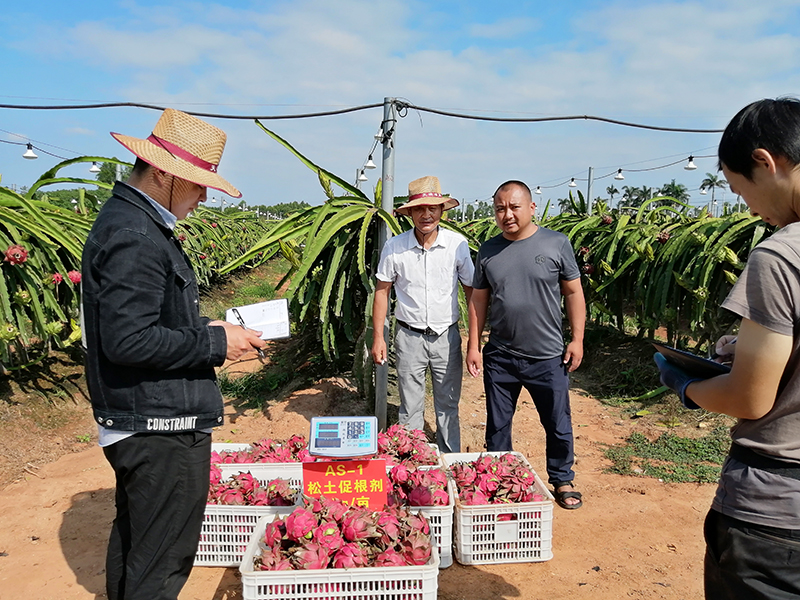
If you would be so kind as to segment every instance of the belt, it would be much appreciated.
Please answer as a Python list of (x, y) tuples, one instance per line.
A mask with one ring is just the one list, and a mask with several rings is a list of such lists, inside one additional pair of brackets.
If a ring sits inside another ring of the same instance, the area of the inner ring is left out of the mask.
[(436, 336), (441, 335), (428, 327), (424, 329), (417, 328), (411, 326), (405, 322), (397, 319), (397, 323), (402, 327), (411, 331), (417, 333), (430, 336)]
[(734, 443), (730, 447), (729, 455), (735, 459), (750, 467), (762, 470), (778, 475), (798, 480), (800, 480), (800, 464), (792, 463), (758, 453), (747, 447)]

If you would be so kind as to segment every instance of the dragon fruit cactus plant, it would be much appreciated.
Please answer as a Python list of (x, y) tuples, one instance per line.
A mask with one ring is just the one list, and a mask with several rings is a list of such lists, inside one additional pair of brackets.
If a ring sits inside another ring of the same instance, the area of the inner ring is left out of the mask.
[(450, 471), (458, 490), (458, 496), (461, 503), (467, 505), (475, 505), (513, 503), (543, 501), (545, 495), (535, 492), (535, 476), (519, 456), (509, 453), (498, 456), (482, 455), (474, 461), (453, 464)]
[(241, 464), (264, 463), (283, 463), (312, 462), (316, 460), (308, 452), (306, 439), (303, 435), (295, 434), (283, 443), (267, 438), (251, 443), (252, 450), (226, 451), (218, 452), (212, 450), (211, 457), (212, 464)]
[(395, 423), (384, 432), (378, 433), (378, 454), (376, 458), (386, 460), (388, 466), (400, 464), (412, 467), (422, 465), (439, 465), (439, 460), (435, 449), (430, 446), (424, 432), (406, 427)]
[(326, 497), (313, 498), (305, 497), (305, 503), (284, 518), (278, 517), (267, 525), (259, 543), (260, 552), (254, 559), (255, 571), (377, 567), (424, 565), (430, 560), (433, 548), (429, 523), (423, 515), (414, 515), (404, 508), (388, 507), (381, 511), (373, 511), (363, 507), (353, 507)]
[(417, 507), (434, 506), (445, 506), (449, 504), (449, 496), (446, 489), (447, 485), (446, 473), (441, 468), (421, 469), (408, 467), (404, 464), (400, 464), (393, 467), (388, 474), (389, 479), (393, 487), (391, 492), (387, 496), (387, 503), (391, 506), (401, 506), (405, 505)]
[(296, 504), (298, 492), (292, 489), (287, 480), (278, 478), (270, 481), (262, 487), (257, 479), (249, 473), (239, 473), (232, 476), (226, 481), (221, 481), (220, 470), (216, 466), (212, 465), (209, 490), (207, 504), (257, 506), (292, 506)]

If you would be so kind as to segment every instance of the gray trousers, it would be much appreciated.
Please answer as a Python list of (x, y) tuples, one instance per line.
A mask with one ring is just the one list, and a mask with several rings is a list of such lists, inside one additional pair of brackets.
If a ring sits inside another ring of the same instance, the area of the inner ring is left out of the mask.
[(436, 435), (437, 445), (442, 453), (461, 452), (458, 405), (460, 398), (463, 367), (460, 335), (457, 322), (441, 335), (428, 335), (411, 331), (399, 325), (396, 330), (395, 345), (398, 384), (400, 399), (399, 422), (411, 428), (422, 430), (424, 426), (426, 371), (430, 366), (437, 427)]

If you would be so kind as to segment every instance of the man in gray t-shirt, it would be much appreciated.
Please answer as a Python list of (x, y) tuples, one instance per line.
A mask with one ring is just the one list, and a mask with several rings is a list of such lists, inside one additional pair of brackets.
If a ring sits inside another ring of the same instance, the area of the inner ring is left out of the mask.
[(684, 405), (734, 416), (740, 420), (731, 430), (733, 444), (723, 466), (717, 491), (705, 523), (706, 551), (704, 569), (706, 598), (734, 600), (800, 598), (800, 268), (800, 214), (797, 200), (800, 196), (800, 100), (786, 99), (756, 101), (743, 109), (728, 123), (719, 146), (719, 162), (732, 192), (740, 194), (753, 215), (782, 229), (753, 249), (746, 266), (723, 306), (742, 317), (735, 346), (726, 335), (717, 344), (717, 354), (734, 356), (731, 373), (698, 381), (656, 354), (663, 382), (678, 393)]
[[(489, 451), (512, 451), (512, 421), (521, 388), (525, 387), (531, 395), (546, 433), (546, 452), (548, 477), (559, 505), (569, 510), (581, 507), (581, 494), (572, 490), (574, 454), (567, 373), (579, 367), (583, 354), (582, 344), (586, 310), (579, 272), (569, 240), (563, 234), (539, 227), (531, 220), (535, 208), (529, 188), (520, 181), (509, 181), (500, 186), (494, 196), (495, 219), (503, 233), (485, 242), (479, 250), (469, 310), (470, 327), (467, 360), (468, 371), (476, 378), (483, 369), (487, 408), (486, 446)], [(562, 295), (565, 300), (572, 338), (565, 351), (562, 330)], [(491, 301), (491, 334), (481, 354), (481, 336), (488, 312)]]

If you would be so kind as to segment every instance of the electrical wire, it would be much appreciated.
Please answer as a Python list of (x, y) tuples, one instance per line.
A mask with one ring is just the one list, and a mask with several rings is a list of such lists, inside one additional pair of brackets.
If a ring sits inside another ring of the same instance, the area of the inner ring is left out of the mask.
[[(700, 129), (667, 127), (637, 123), (593, 115), (578, 115), (531, 117), (496, 117), (453, 112), (418, 105), (402, 100), (394, 100), (399, 117), (404, 117), (409, 109), (461, 119), (496, 122), (529, 123), (586, 120), (590, 120), (628, 127), (667, 132), (694, 133), (723, 133), (722, 129)], [(184, 111), (199, 117), (228, 119), (251, 120), (255, 119), (264, 120), (299, 119), (344, 114), (382, 107), (384, 103), (373, 103), (334, 110), (288, 115), (238, 115), (192, 111)], [(113, 102), (107, 103), (64, 105), (30, 105), (0, 104), (0, 108), (26, 110), (77, 110), (107, 108), (132, 107), (156, 110), (163, 110), (167, 107), (151, 104), (129, 102)]]

